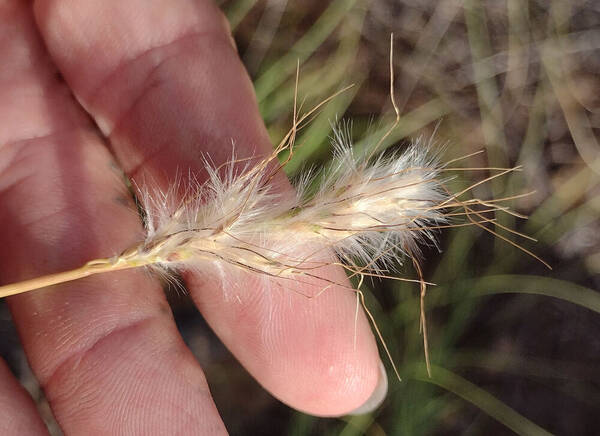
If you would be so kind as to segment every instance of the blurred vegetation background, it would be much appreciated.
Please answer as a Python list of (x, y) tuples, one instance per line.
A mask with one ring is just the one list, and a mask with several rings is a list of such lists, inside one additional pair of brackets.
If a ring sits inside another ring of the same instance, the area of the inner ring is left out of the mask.
[[(300, 61), (299, 95), (307, 108), (352, 82), (356, 86), (331, 102), (299, 136), (297, 152), (287, 170), (292, 179), (303, 167), (326, 163), (330, 156), (329, 135), (336, 118), (349, 118), (357, 148), (373, 146), (394, 119), (389, 97), (389, 34), (394, 32), (396, 93), (402, 119), (384, 146), (402, 149), (413, 138), (435, 136), (448, 160), (484, 149), (482, 153), (459, 163), (466, 167), (523, 165), (525, 169), (477, 187), (474, 194), (481, 199), (536, 192), (509, 204), (529, 217), (528, 221), (497, 215), (500, 223), (536, 238), (540, 242), (518, 241), (554, 266), (552, 272), (525, 253), (473, 226), (441, 232), (441, 251), (425, 249), (425, 279), (438, 285), (429, 289), (427, 303), (433, 378), (426, 377), (418, 317), (418, 290), (415, 284), (387, 281), (366, 284), (367, 300), (404, 379), (399, 383), (389, 371), (389, 396), (380, 408), (370, 415), (332, 419), (315, 418), (289, 409), (260, 388), (209, 331), (194, 307), (181, 295), (171, 297), (181, 331), (205, 369), (216, 402), (231, 435), (440, 435), (519, 434), (600, 435), (600, 144), (600, 2), (592, 0), (304, 0), (229, 0), (219, 2), (228, 18), (242, 58), (254, 82), (260, 109), (275, 144), (291, 126), (296, 65)], [(45, 407), (16, 342), (6, 342), (4, 353), (20, 371), (24, 382)], [(463, 172), (452, 184), (458, 190), (490, 175), (484, 171)], [(414, 271), (407, 267), (402, 274), (414, 278)]]
[[(329, 135), (336, 118), (350, 119), (357, 148), (372, 146), (394, 119), (389, 97), (389, 36), (393, 31), (395, 46), (396, 97), (403, 117), (385, 145), (400, 149), (419, 135), (428, 140), (436, 127), (435, 139), (445, 147), (444, 161), (485, 149), (483, 153), (460, 163), (467, 167), (524, 165), (524, 170), (479, 186), (473, 194), (481, 198), (495, 198), (535, 191), (532, 195), (513, 201), (511, 207), (531, 217), (526, 221), (498, 215), (499, 222), (536, 238), (540, 242), (517, 241), (553, 265), (552, 272), (523, 252), (473, 226), (441, 233), (441, 252), (427, 249), (425, 277), (439, 285), (429, 290), (427, 302), (434, 377), (427, 379), (418, 324), (418, 290), (414, 284), (387, 281), (371, 283), (368, 302), (405, 380), (397, 382), (390, 371), (390, 393), (383, 406), (371, 415), (322, 420), (289, 410), (266, 395), (228, 358), (218, 370), (223, 382), (213, 381), (212, 390), (231, 434), (352, 435), (495, 434), (600, 434), (600, 254), (600, 148), (597, 137), (600, 130), (600, 2), (567, 0), (335, 0), (331, 1), (233, 0), (220, 4), (228, 17), (242, 58), (254, 82), (260, 109), (275, 144), (291, 126), (296, 62), (300, 62), (299, 95), (307, 108), (351, 82), (357, 86), (331, 102), (299, 136), (299, 148), (287, 170), (292, 178), (305, 166), (324, 164), (330, 157)], [(483, 172), (463, 172), (453, 185), (457, 190), (491, 174)], [(248, 396), (238, 394), (240, 384), (248, 386)], [(403, 274), (414, 278), (414, 271), (407, 267)]]

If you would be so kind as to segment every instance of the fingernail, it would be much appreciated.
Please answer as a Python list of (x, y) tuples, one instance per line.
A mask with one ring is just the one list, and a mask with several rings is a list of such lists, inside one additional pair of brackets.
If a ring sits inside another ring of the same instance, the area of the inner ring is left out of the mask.
[(381, 405), (387, 394), (388, 388), (388, 380), (386, 371), (384, 365), (380, 360), (379, 365), (379, 380), (373, 392), (366, 402), (353, 411), (348, 414), (353, 415), (360, 415), (369, 413), (373, 411)]

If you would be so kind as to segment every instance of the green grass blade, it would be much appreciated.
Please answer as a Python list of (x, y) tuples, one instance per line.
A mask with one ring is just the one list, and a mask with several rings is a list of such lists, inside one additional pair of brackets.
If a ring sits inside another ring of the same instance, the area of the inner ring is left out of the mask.
[(253, 7), (254, 7), (258, 0), (238, 0), (236, 3), (225, 11), (226, 16), (229, 22), (230, 27), (233, 32), (239, 24)]
[(418, 373), (416, 377), (419, 380), (436, 385), (459, 396), (477, 407), (487, 414), (519, 435), (552, 435), (536, 424), (529, 420), (489, 393), (463, 378), (452, 372), (437, 366), (432, 366), (432, 378), (427, 377), (426, 372)]
[(487, 295), (507, 293), (527, 294), (547, 296), (563, 300), (586, 308), (595, 312), (600, 313), (600, 293), (591, 289), (566, 281), (547, 277), (528, 275), (497, 275), (495, 276), (488, 276), (481, 279), (463, 282), (463, 286), (467, 286), (471, 287), (470, 295)]
[(264, 73), (259, 76), (255, 82), (255, 90), (259, 103), (265, 98), (295, 72), (298, 59), (301, 64), (317, 49), (336, 28), (350, 10), (354, 7), (356, 0), (334, 0), (318, 19), (314, 24), (290, 50), (287, 54), (284, 55), (271, 65)]

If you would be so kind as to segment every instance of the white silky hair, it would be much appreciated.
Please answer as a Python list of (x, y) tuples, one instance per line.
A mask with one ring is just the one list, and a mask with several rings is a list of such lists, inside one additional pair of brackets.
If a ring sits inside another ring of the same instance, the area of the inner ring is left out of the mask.
[[(319, 267), (338, 262), (343, 263), (348, 269), (378, 275), (390, 270), (403, 255), (418, 256), (420, 242), (435, 243), (434, 228), (446, 222), (441, 205), (448, 198), (439, 179), (439, 166), (428, 145), (416, 140), (404, 151), (374, 158), (355, 157), (348, 130), (336, 129), (333, 138), (334, 154), (331, 166), (322, 174), (315, 173), (298, 179), (295, 196), (276, 190), (269, 182), (268, 166), (264, 165), (258, 169), (248, 166), (240, 168), (235, 159), (218, 169), (206, 162), (208, 180), (201, 184), (191, 181), (187, 193), (182, 200), (177, 200), (178, 184), (172, 185), (167, 192), (146, 192), (140, 197), (146, 213), (147, 240), (140, 248), (140, 256), (151, 256), (159, 268), (166, 270), (192, 269), (211, 270), (224, 280), (235, 268), (283, 283), (300, 282), (307, 277), (319, 277)], [(314, 185), (316, 176), (320, 178), (314, 195), (307, 195), (308, 187)], [(337, 262), (332, 251), (340, 258)]]

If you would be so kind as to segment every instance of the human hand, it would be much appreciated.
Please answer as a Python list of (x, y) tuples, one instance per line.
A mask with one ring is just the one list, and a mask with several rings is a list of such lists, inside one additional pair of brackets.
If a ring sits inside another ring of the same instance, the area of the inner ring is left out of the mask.
[[(214, 4), (205, 0), (109, 0), (101, 2), (6, 0), (0, 3), (0, 158), (0, 278), (5, 284), (78, 266), (90, 259), (114, 255), (144, 237), (140, 220), (112, 154), (126, 174), (142, 188), (147, 180), (164, 188), (180, 172), (204, 175), (202, 153), (208, 153), (216, 164), (230, 158), (233, 139), (239, 158), (267, 152), (271, 146), (255, 104), (252, 86), (238, 58), (224, 19)], [(204, 434), (225, 432), (201, 369), (180, 337), (158, 281), (144, 272), (128, 271), (97, 276), (9, 298), (9, 304), (31, 366), (44, 389), (59, 424), (66, 434)], [(291, 292), (267, 292), (244, 282), (242, 299), (224, 300), (220, 285), (202, 276), (185, 276), (187, 287), (198, 308), (224, 343), (257, 380), (276, 397), (295, 408), (316, 415), (345, 415), (367, 403), (364, 410), (374, 407), (384, 396), (386, 381), (368, 323), (360, 312), (354, 345), (355, 296), (341, 287), (332, 287), (313, 300)], [(45, 431), (32, 402), (3, 365), (0, 369), (0, 426), (3, 434), (28, 434)], [(341, 270), (331, 268), (331, 279), (346, 280)], [(306, 289), (307, 294), (318, 292), (318, 285)]]

